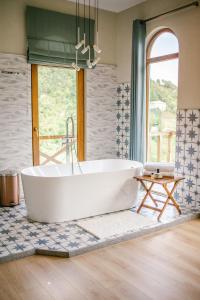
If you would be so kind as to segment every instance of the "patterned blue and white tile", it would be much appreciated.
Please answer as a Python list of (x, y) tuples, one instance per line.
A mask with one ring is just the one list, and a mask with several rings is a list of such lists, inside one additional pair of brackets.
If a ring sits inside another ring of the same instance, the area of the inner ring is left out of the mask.
[(25, 252), (29, 250), (33, 250), (34, 248), (30, 243), (26, 242), (22, 241), (24, 242), (19, 242), (11, 244), (7, 246), (8, 251), (12, 254), (17, 254)]
[(189, 109), (185, 111), (186, 118), (186, 122), (187, 124), (192, 126), (193, 127), (197, 127), (199, 124), (200, 114), (200, 110), (196, 109), (192, 110)]
[(179, 110), (177, 113), (177, 134), (176, 161), (175, 166), (177, 175), (186, 177), (185, 178), (181, 191), (178, 187), (177, 192), (180, 194), (182, 191), (182, 198), (184, 203), (186, 207), (193, 209), (199, 209), (199, 198), (200, 196), (198, 188), (198, 179), (200, 176), (199, 172), (200, 166), (200, 109), (189, 110), (185, 110)]
[[(16, 209), (8, 210), (0, 207), (0, 221), (1, 225), (0, 230), (0, 262), (25, 255), (32, 255), (38, 248), (39, 253), (54, 255), (59, 255), (59, 253), (66, 257), (70, 255), (77, 254), (95, 247), (100, 247), (101, 243), (106, 241), (97, 238), (77, 225), (76, 221), (57, 224), (44, 224), (36, 222), (31, 222), (22, 215), (20, 217)], [(195, 209), (197, 201), (197, 196), (191, 190), (190, 182), (189, 181), (188, 191), (180, 186), (180, 193), (185, 196), (189, 204), (189, 208)], [(156, 214), (151, 214), (145, 209), (142, 213), (152, 217), (156, 218)], [(167, 222), (170, 222), (171, 212), (167, 218)], [(13, 222), (14, 216), (16, 214), (16, 218)], [(10, 221), (8, 215), (8, 214), (10, 214)]]
[(14, 243), (17, 243), (23, 239), (21, 235), (16, 234), (13, 232), (11, 232), (7, 235), (1, 236), (1, 243), (6, 246), (8, 246)]
[(0, 245), (0, 259), (2, 259), (10, 256), (10, 252), (4, 247), (1, 247)]
[(198, 158), (199, 154), (199, 147), (197, 143), (186, 142), (185, 147), (185, 156), (195, 160)]
[(196, 197), (195, 193), (188, 190), (186, 190), (183, 192), (183, 196), (185, 203), (185, 205), (189, 207), (194, 208), (196, 207)]
[(30, 242), (33, 247), (37, 249), (38, 248), (40, 248), (45, 246), (46, 247), (55, 243), (54, 240), (50, 237), (43, 236), (35, 239), (34, 239)]
[(185, 133), (185, 139), (188, 143), (189, 142), (197, 144), (198, 143), (199, 135), (199, 131), (198, 127), (195, 127), (191, 125), (187, 125), (187, 127)]
[(61, 246), (65, 249), (69, 251), (71, 251), (79, 249), (86, 247), (86, 244), (77, 239), (74, 238), (73, 240), (73, 238), (69, 241), (65, 241), (61, 243)]
[(117, 90), (116, 109), (116, 155), (118, 158), (127, 159), (128, 157), (129, 140), (130, 120), (130, 84), (128, 83), (123, 83), (118, 86)]
[(186, 158), (184, 162), (184, 174), (188, 176), (192, 176), (195, 177), (197, 173), (197, 166), (198, 168), (196, 160), (190, 158)]
[(185, 154), (185, 146), (186, 146), (184, 142), (178, 142), (177, 140), (176, 147), (176, 154), (178, 158), (183, 158)]
[(186, 139), (186, 133), (185, 128), (186, 130), (185, 126), (184, 126), (181, 125), (177, 127), (176, 134), (176, 141), (179, 142), (184, 142)]
[(178, 110), (177, 113), (176, 118), (177, 126), (183, 126), (185, 124), (186, 112), (185, 110)]

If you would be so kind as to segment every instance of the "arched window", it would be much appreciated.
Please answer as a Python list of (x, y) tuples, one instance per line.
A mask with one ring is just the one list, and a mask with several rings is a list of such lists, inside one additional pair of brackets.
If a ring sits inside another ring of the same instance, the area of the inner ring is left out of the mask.
[(177, 101), (178, 81), (178, 66), (179, 48), (178, 41), (174, 33), (169, 29), (163, 29), (155, 34), (150, 41), (147, 48), (147, 94), (147, 161), (154, 161), (173, 162), (175, 159), (175, 142), (176, 120)]

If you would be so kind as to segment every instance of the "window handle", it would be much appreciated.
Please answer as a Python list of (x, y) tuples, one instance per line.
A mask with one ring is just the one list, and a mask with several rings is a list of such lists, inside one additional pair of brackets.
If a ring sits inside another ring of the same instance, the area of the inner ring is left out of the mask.
[(37, 127), (34, 127), (34, 132), (36, 133), (37, 137), (39, 136), (39, 132)]

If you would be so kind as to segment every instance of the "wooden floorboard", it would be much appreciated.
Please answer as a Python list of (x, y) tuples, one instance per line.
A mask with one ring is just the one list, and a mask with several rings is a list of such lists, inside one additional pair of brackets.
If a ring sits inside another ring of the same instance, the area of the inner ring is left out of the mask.
[(88, 299), (90, 300), (107, 299), (111, 300), (116, 299), (146, 300), (150, 299), (161, 300), (200, 300), (200, 218), (183, 224), (170, 229), (161, 231), (150, 235), (101, 249), (75, 257), (69, 259), (43, 256), (38, 255), (6, 263), (0, 265), (0, 300), (22, 299), (27, 300), (49, 300), (53, 299), (58, 300), (80, 300)]

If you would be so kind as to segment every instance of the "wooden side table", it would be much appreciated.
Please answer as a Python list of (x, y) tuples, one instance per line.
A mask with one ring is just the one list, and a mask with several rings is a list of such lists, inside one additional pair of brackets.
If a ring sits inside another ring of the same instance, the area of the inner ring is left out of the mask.
[[(159, 221), (163, 213), (167, 206), (168, 205), (176, 206), (175, 207), (179, 213), (181, 215), (181, 211), (179, 206), (173, 196), (174, 191), (177, 185), (180, 181), (184, 179), (183, 177), (164, 177), (161, 179), (153, 179), (149, 176), (136, 176), (135, 179), (141, 183), (144, 188), (146, 192), (146, 193), (137, 211), (138, 214), (142, 208), (143, 207), (159, 212), (158, 219), (157, 217), (158, 221)], [(164, 188), (167, 197), (166, 200), (161, 200), (155, 199), (152, 195), (152, 189), (154, 185), (154, 184), (158, 184), (162, 186)], [(145, 204), (146, 200), (147, 200), (148, 196), (150, 197), (155, 206), (152, 206), (148, 204)], [(172, 187), (171, 191), (169, 190), (168, 185), (168, 184), (173, 183), (173, 187)], [(158, 203), (162, 203), (164, 204), (162, 208), (158, 208)], [(150, 187), (147, 187), (146, 182), (150, 182)]]

